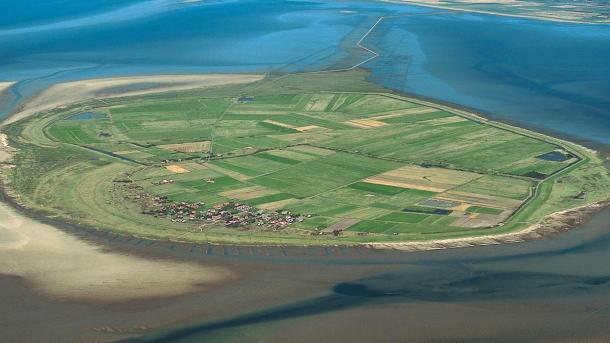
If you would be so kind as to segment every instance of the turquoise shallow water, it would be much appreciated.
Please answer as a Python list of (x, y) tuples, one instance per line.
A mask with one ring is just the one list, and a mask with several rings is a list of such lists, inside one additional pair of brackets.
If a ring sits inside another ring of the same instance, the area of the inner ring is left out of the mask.
[(610, 26), (555, 23), (492, 16), (461, 14), (422, 16), (394, 19), (383, 22), (376, 35), (370, 41), (381, 53), (381, 58), (369, 64), (374, 73), (373, 80), (389, 87), (473, 108), (493, 117), (605, 144), (610, 143), (610, 34)]

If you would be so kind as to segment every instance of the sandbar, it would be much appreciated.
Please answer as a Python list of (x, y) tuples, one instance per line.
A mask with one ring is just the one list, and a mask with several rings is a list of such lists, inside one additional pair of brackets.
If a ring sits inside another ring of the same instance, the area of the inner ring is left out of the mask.
[(5, 204), (0, 204), (0, 274), (16, 276), (21, 277), (38, 292), (55, 298), (91, 302), (118, 302), (148, 298), (170, 297), (204, 290), (209, 287), (234, 280), (235, 274), (226, 267), (210, 266), (197, 263), (160, 259), (147, 259), (136, 255), (107, 251), (101, 247), (86, 242), (51, 226), (34, 221), (19, 214)]
[[(0, 127), (4, 126), (42, 111), (48, 110), (76, 102), (92, 98), (96, 99), (138, 95), (219, 86), (223, 85), (251, 83), (263, 79), (265, 75), (257, 74), (198, 74), (196, 75), (167, 75), (122, 77), (94, 79), (66, 82), (53, 85), (31, 99), (17, 112), (2, 123)], [(137, 86), (146, 86), (144, 88)]]
[(0, 81), (0, 94), (2, 94), (4, 92), (14, 84), (14, 82)]

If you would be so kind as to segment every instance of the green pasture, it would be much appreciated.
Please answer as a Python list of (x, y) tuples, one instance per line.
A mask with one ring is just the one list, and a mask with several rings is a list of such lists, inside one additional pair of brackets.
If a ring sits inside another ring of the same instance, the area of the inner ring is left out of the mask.
[[(447, 238), (509, 231), (535, 223), (551, 212), (608, 198), (610, 179), (601, 157), (570, 143), (502, 124), (489, 122), (457, 110), (391, 94), (366, 82), (362, 70), (324, 75), (308, 74), (272, 78), (250, 85), (235, 85), (165, 94), (109, 99), (105, 102), (86, 101), (20, 121), (6, 128), (11, 145), (18, 149), (13, 162), (15, 166), (6, 172), (6, 185), (27, 206), (82, 225), (159, 238), (181, 237), (187, 231), (192, 241), (328, 244)], [(231, 200), (222, 193), (239, 189), (264, 187), (266, 191), (242, 201), (256, 207), (287, 200), (278, 210), (290, 211), (306, 218), (285, 232), (273, 233), (259, 227), (234, 229), (206, 224), (179, 224), (145, 215), (135, 199), (135, 191), (120, 187), (116, 180), (132, 180), (138, 191), (166, 197), (174, 201), (203, 202), (208, 207)], [(425, 199), (464, 193), (473, 198), (498, 199), (498, 208), (472, 204), (462, 211), (493, 216), (502, 212), (502, 203), (524, 204), (504, 222), (491, 228), (464, 228), (455, 223), (458, 216), (439, 213), (421, 204)], [(397, 169), (406, 165), (431, 166), (479, 173), (478, 177), (459, 185), (426, 187), (433, 181), (413, 175), (390, 176), (385, 184), (372, 183), (369, 178)], [(310, 234), (314, 231), (347, 220), (356, 221), (338, 237)], [(578, 157), (562, 162), (545, 161), (536, 157), (560, 148)], [(210, 142), (210, 151), (171, 150), (163, 145), (203, 142)], [(77, 120), (69, 118), (85, 111), (106, 114)], [(360, 128), (347, 121), (372, 119), (372, 127)], [(435, 187), (448, 187), (444, 192), (427, 190)], [(239, 102), (242, 96), (253, 97), (251, 102)], [(184, 168), (178, 174), (165, 166)], [(574, 197), (584, 191), (583, 200)]]

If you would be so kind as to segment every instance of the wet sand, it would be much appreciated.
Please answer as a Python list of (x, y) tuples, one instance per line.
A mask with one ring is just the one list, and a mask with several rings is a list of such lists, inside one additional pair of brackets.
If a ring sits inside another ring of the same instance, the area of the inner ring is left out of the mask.
[(166, 260), (149, 260), (142, 257), (105, 251), (100, 247), (89, 244), (48, 225), (39, 223), (21, 216), (4, 204), (0, 205), (0, 274), (16, 276), (21, 277), (38, 292), (56, 298), (84, 301), (107, 302), (118, 302), (146, 298), (169, 297), (203, 290), (211, 286), (233, 280), (236, 276), (227, 268)]
[(610, 209), (606, 209), (592, 217), (589, 223), (548, 240), (497, 246), (481, 246), (472, 248), (408, 253), (393, 261), (399, 267), (389, 271), (380, 269), (364, 278), (349, 280), (336, 276), (337, 283), (322, 295), (253, 312), (246, 312), (217, 321), (207, 321), (171, 331), (150, 334), (133, 341), (140, 342), (194, 342), (211, 341), (234, 342), (273, 342), (289, 340), (293, 342), (364, 342), (377, 341), (392, 342), (419, 341), (450, 342), (473, 341), (516, 342), (607, 342), (610, 338), (610, 266), (607, 262), (610, 257)]
[[(1, 338), (11, 341), (110, 341), (158, 330), (193, 325), (196, 329), (179, 340), (194, 341), (205, 339), (272, 341), (297, 337), (334, 341), (392, 338), (458, 338), (483, 339), (503, 334), (495, 319), (504, 320), (516, 329), (524, 327), (529, 320), (519, 320), (519, 325), (510, 324), (511, 316), (524, 315), (522, 307), (511, 300), (515, 295), (509, 292), (494, 299), (500, 306), (487, 302), (486, 293), (477, 294), (475, 284), (468, 300), (478, 299), (478, 304), (455, 303), (442, 298), (430, 302), (424, 290), (411, 288), (436, 275), (445, 275), (430, 288), (462, 289), (453, 284), (455, 277), (473, 272), (468, 266), (483, 257), (493, 262), (496, 257), (518, 270), (522, 264), (513, 256), (543, 249), (552, 255), (567, 235), (569, 247), (598, 240), (600, 235), (587, 235), (577, 229), (549, 240), (506, 245), (426, 252), (372, 251), (334, 247), (326, 249), (284, 248), (263, 249), (257, 253), (250, 247), (214, 247), (172, 242), (154, 242), (65, 226), (60, 230), (27, 218), (0, 203), (0, 293), (0, 307), (14, 310), (0, 312)], [(558, 305), (548, 312), (543, 303), (533, 303), (527, 313), (550, 316), (561, 310), (569, 312), (566, 316), (557, 316), (543, 333), (549, 333), (565, 320), (573, 320), (591, 308), (580, 304), (578, 311), (572, 311), (572, 303)], [(338, 285), (355, 283), (367, 286), (380, 280), (390, 288), (385, 293), (399, 293), (387, 303), (374, 293), (372, 297), (346, 293)], [(591, 338), (600, 337), (600, 315), (606, 315), (603, 295), (589, 321)], [(471, 321), (478, 321), (482, 334), (457, 334)], [(207, 330), (208, 321), (227, 323), (226, 330)], [(37, 106), (60, 106), (42, 97)], [(240, 324), (243, 314), (254, 317), (253, 323)], [(542, 297), (535, 289), (525, 287), (523, 292)], [(501, 308), (509, 309), (501, 318), (492, 316)], [(109, 90), (105, 85), (99, 91), (85, 92), (88, 96)], [(508, 267), (495, 264), (492, 269), (498, 271)], [(447, 334), (441, 337), (438, 332), (445, 329)], [(585, 304), (596, 303), (588, 297)], [(595, 267), (588, 258), (584, 263)], [(607, 271), (598, 268), (603, 277)], [(599, 225), (597, 231), (608, 229)]]
[(5, 91), (11, 86), (15, 83), (14, 82), (0, 81), (0, 94), (1, 94)]
[[(385, 2), (402, 4), (406, 5), (426, 7), (430, 8), (441, 9), (458, 12), (473, 13), (516, 18), (532, 19), (546, 21), (569, 23), (573, 24), (594, 25), (606, 25), (608, 22), (600, 22), (581, 20), (566, 18), (561, 18), (559, 14), (555, 14), (550, 11), (548, 16), (513, 13), (505, 13), (487, 10), (483, 10), (475, 8), (448, 6), (450, 5), (434, 0), (379, 0)], [(501, 1), (483, 1), (473, 1), (465, 2), (458, 5), (467, 6), (472, 4), (483, 3), (487, 4), (491, 3), (504, 4), (520, 3), (521, 2), (511, 0)]]

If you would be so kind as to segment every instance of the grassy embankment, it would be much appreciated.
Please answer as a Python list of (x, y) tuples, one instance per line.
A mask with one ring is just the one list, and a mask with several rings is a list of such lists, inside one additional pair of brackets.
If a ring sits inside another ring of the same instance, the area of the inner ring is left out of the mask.
[[(530, 226), (553, 212), (608, 199), (610, 179), (602, 157), (577, 145), (519, 128), (488, 121), (464, 111), (388, 93), (365, 81), (365, 72), (353, 72), (294, 75), (248, 84), (136, 97), (82, 102), (63, 109), (50, 111), (12, 125), (5, 130), (12, 146), (18, 149), (6, 179), (12, 194), (24, 205), (81, 225), (154, 238), (220, 242), (283, 244), (351, 244), (359, 242), (425, 240), (505, 233)], [(270, 211), (287, 210), (311, 217), (277, 232), (261, 226), (231, 228), (194, 221), (179, 223), (141, 213), (145, 194), (166, 196), (173, 201), (204, 202), (202, 209), (227, 201), (237, 201)], [(555, 150), (567, 155), (566, 161), (547, 161), (538, 157)], [(328, 227), (343, 230), (341, 236), (311, 235)], [(255, 97), (253, 101), (238, 101), (244, 95)], [(168, 179), (174, 180), (171, 184), (159, 184)], [(116, 182), (127, 179), (132, 183)]]

